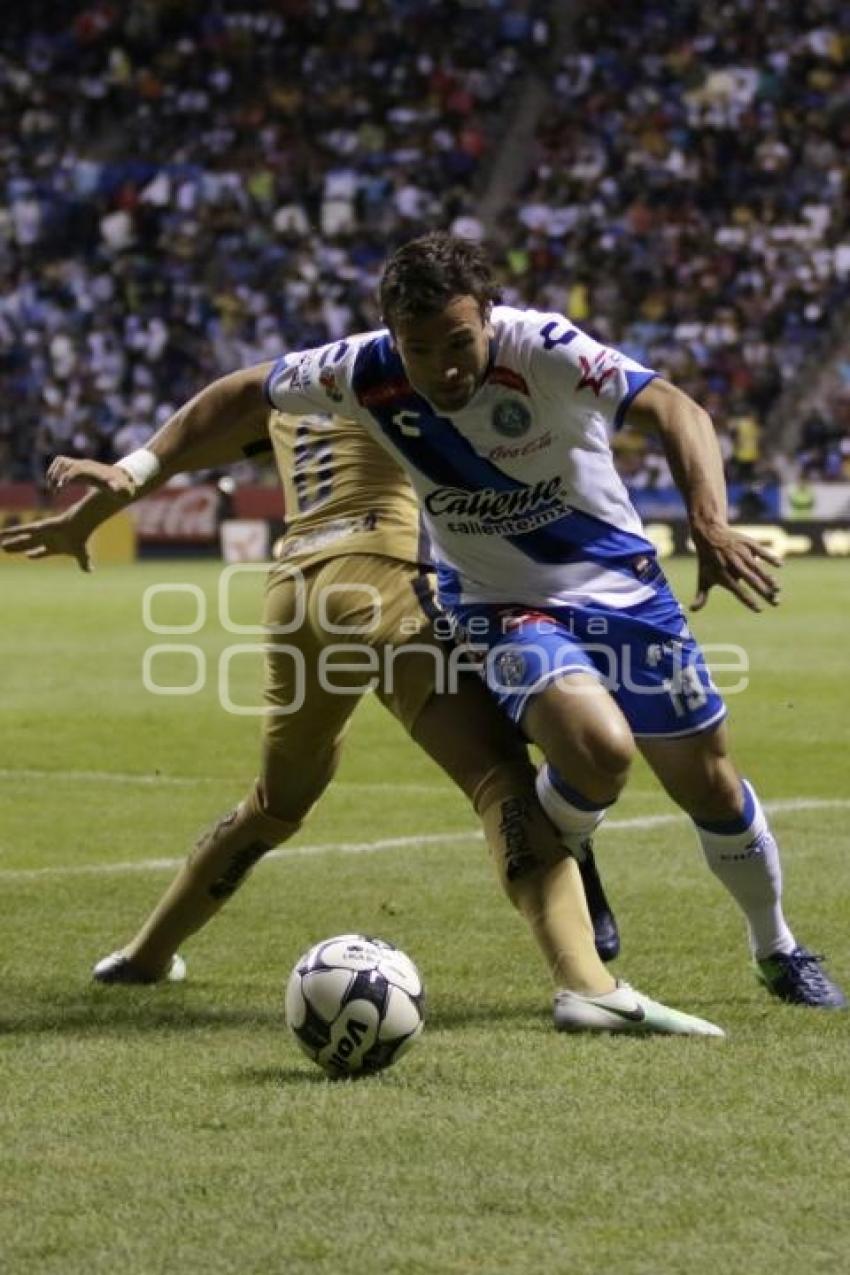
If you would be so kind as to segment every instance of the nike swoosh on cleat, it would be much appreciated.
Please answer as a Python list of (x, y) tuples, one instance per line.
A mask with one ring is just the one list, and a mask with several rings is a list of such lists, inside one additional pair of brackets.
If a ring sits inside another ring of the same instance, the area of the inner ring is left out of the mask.
[(646, 1014), (644, 1009), (639, 1005), (634, 1008), (629, 1010), (621, 1009), (606, 1005), (599, 1005), (597, 1001), (598, 1007), (605, 1009), (605, 1011), (627, 1021), (640, 1022), (646, 1020)]

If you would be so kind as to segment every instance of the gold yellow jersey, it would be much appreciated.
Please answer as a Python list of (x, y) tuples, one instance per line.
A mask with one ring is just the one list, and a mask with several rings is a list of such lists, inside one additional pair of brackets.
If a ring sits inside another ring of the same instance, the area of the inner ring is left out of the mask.
[(361, 426), (347, 419), (316, 414), (300, 417), (274, 412), (270, 416), (269, 432), (284, 493), (285, 535), (275, 556), (282, 562), (297, 562), (302, 569), (324, 559), (353, 554), (376, 554), (411, 563), (428, 562), (427, 542), (420, 532), (419, 510), (413, 490), (401, 469)]

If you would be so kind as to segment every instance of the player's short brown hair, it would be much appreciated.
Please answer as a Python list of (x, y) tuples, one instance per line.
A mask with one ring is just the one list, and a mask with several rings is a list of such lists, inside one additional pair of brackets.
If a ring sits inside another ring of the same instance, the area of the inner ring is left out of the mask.
[(499, 291), (485, 252), (477, 242), (438, 231), (429, 233), (408, 242), (395, 251), (386, 263), (379, 287), (379, 300), (384, 321), (391, 330), (402, 320), (432, 315), (441, 311), (453, 300), (461, 296), (471, 296), (478, 302), (482, 317), (486, 317), (493, 303), (499, 300)]

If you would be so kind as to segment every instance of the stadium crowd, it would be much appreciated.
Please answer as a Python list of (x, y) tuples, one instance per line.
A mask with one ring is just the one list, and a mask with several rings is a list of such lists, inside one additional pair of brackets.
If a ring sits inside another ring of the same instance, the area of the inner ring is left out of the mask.
[(110, 458), (143, 441), (172, 408), (216, 374), (274, 355), (285, 345), (310, 346), (352, 328), (376, 326), (373, 288), (388, 247), (437, 223), (480, 236), (469, 191), (522, 71), (547, 43), (547, 27), (537, 0), (486, 0), (485, 4), (426, 0), (281, 0), (249, 4), (98, 0), (93, 5), (38, 3), (5, 18), (0, 47), (0, 95), (4, 140), (0, 145), (0, 420), (0, 475), (40, 479), (46, 456), (58, 450)]
[[(435, 225), (479, 239), (484, 233), (475, 202), (527, 68), (552, 77), (528, 186), (503, 214), (490, 239), (509, 301), (562, 309), (593, 332), (664, 372), (705, 403), (721, 426), (731, 474), (746, 480), (773, 472), (761, 438), (764, 420), (850, 290), (850, 243), (843, 156), (850, 138), (850, 14), (836, 1), (730, 0), (710, 11), (694, 2), (645, 4), (626, 23), (609, 21), (593, 5), (575, 27), (572, 51), (557, 69), (550, 66), (551, 4), (543, 0), (264, 0), (242, 5), (166, 0), (39, 1), (6, 16), (0, 39), (0, 477), (41, 481), (46, 458), (57, 451), (109, 459), (140, 445), (175, 406), (212, 377), (242, 365), (378, 323), (373, 291), (384, 255), (397, 243)], [(849, 402), (800, 437), (808, 476), (846, 476)], [(661, 458), (637, 451), (622, 460), (637, 485), (668, 481)]]
[[(781, 391), (795, 380), (839, 307), (850, 295), (850, 208), (845, 157), (850, 139), (850, 9), (839, 1), (727, 0), (718, 6), (657, 0), (637, 6), (626, 21), (613, 21), (603, 6), (590, 5), (576, 25), (571, 50), (553, 76), (550, 104), (538, 131), (538, 154), (518, 211), (501, 219), (514, 299), (559, 308), (609, 342), (669, 376), (708, 408), (720, 428), (732, 478), (774, 473), (778, 460), (766, 461), (759, 433)], [(850, 478), (850, 384), (832, 386), (819, 428), (800, 431), (798, 460), (811, 476)], [(664, 462), (650, 454), (634, 474), (653, 482)]]

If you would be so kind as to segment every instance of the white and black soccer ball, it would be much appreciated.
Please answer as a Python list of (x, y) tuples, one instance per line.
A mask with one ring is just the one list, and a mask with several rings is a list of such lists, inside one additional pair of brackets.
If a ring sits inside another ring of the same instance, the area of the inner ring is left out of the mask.
[(424, 989), (418, 969), (405, 953), (384, 940), (357, 934), (344, 934), (327, 939), (310, 948), (297, 962), (289, 978), (285, 996), (285, 1019), (301, 1048), (332, 1078), (371, 1073), (387, 1068), (406, 1052), (419, 1036), (424, 1024)]

